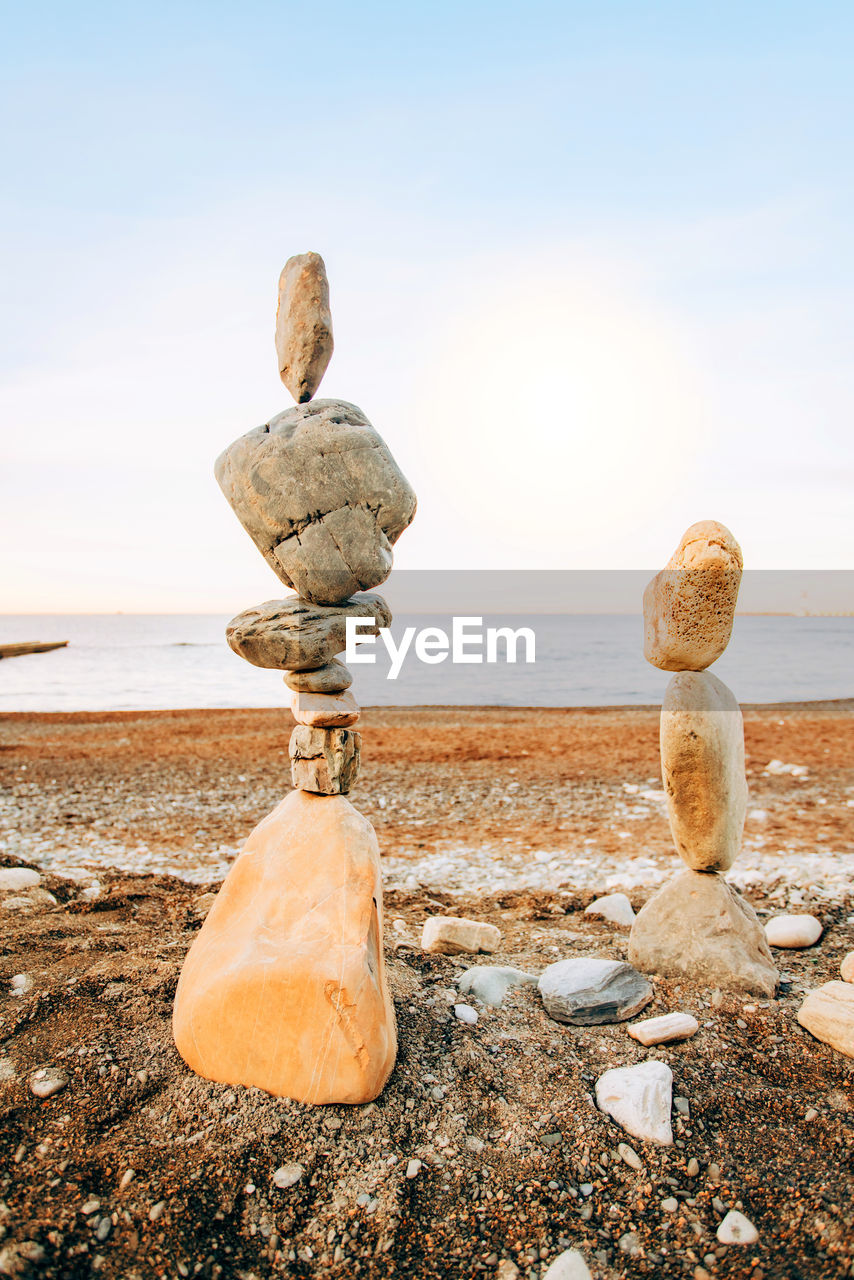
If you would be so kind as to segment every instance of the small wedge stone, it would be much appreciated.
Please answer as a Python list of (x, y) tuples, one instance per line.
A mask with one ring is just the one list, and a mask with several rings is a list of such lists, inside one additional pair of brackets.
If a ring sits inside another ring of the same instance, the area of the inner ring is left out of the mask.
[(667, 1064), (651, 1059), (637, 1065), (608, 1070), (596, 1081), (596, 1100), (599, 1108), (614, 1119), (629, 1133), (636, 1137), (668, 1146), (673, 1142), (670, 1117), (672, 1094), (672, 1072)]

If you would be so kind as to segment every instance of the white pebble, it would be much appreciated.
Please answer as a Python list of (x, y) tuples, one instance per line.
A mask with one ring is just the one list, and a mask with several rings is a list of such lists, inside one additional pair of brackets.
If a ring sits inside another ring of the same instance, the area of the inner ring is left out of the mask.
[(741, 1244), (748, 1245), (754, 1243), (758, 1240), (758, 1233), (754, 1225), (741, 1213), (736, 1210), (730, 1210), (723, 1219), (717, 1229), (717, 1239), (724, 1244)]
[(543, 1276), (541, 1280), (592, 1280), (591, 1274), (582, 1255), (577, 1250), (566, 1250), (554, 1259)]
[(615, 893), (607, 895), (592, 902), (585, 910), (584, 914), (602, 917), (612, 923), (630, 928), (636, 918), (630, 901), (625, 893)]
[(624, 1143), (620, 1143), (617, 1148), (618, 1153), (625, 1164), (636, 1170), (640, 1170), (643, 1166), (641, 1159), (632, 1147)]
[(475, 1025), (478, 1020), (478, 1014), (476, 1010), (467, 1004), (461, 1003), (454, 1006), (454, 1011), (457, 1019), (468, 1025)]
[(420, 1171), (422, 1167), (422, 1163), (420, 1160), (413, 1158), (408, 1161), (405, 1175), (407, 1179), (414, 1179)]
[(32, 869), (20, 867), (11, 867), (9, 868), (0, 868), (0, 892), (15, 892), (39, 886), (42, 878), (39, 873)]
[(823, 931), (820, 921), (810, 914), (787, 914), (770, 919), (765, 926), (766, 937), (769, 945), (787, 948), (803, 948), (811, 946), (818, 941)]
[(303, 1176), (306, 1170), (298, 1163), (290, 1163), (277, 1169), (274, 1173), (272, 1177), (273, 1184), (279, 1189), (287, 1189), (295, 1185)]
[(35, 1072), (30, 1081), (31, 1092), (37, 1097), (43, 1099), (49, 1098), (64, 1088), (68, 1083), (68, 1077), (65, 1072), (57, 1068), (47, 1068)]

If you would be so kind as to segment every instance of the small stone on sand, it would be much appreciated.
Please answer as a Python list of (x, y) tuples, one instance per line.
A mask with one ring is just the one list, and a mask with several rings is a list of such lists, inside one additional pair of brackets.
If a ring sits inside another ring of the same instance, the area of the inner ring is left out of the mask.
[(601, 917), (615, 924), (630, 927), (635, 919), (635, 915), (629, 898), (624, 893), (614, 893), (602, 897), (591, 903), (585, 910), (584, 914)]
[(645, 1046), (682, 1040), (694, 1035), (699, 1029), (699, 1023), (692, 1015), (676, 1012), (647, 1019), (630, 1025), (627, 1029), (630, 1036)]
[(671, 1125), (672, 1073), (666, 1063), (651, 1059), (637, 1065), (612, 1069), (604, 1073), (596, 1082), (596, 1100), (599, 1108), (614, 1119), (629, 1133), (636, 1137), (670, 1147), (673, 1141)]
[(722, 1244), (734, 1244), (749, 1245), (755, 1243), (759, 1237), (756, 1228), (743, 1214), (736, 1210), (730, 1210), (723, 1219), (719, 1225), (716, 1232), (717, 1238)]
[(447, 954), (490, 952), (496, 951), (501, 942), (501, 931), (492, 924), (480, 922), (461, 917), (429, 917), (423, 925), (421, 948), (430, 953)]
[(821, 922), (810, 914), (787, 914), (772, 918), (765, 924), (765, 931), (768, 942), (772, 946), (798, 949), (812, 946), (819, 940), (823, 931)]
[(30, 1079), (30, 1090), (37, 1098), (46, 1099), (57, 1093), (66, 1087), (68, 1083), (68, 1076), (61, 1068), (44, 1068), (35, 1072)]

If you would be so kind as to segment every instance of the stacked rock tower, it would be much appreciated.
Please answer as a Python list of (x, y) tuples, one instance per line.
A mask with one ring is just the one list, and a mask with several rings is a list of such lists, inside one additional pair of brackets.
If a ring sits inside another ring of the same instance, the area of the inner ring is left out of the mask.
[(653, 666), (675, 673), (665, 692), (660, 725), (661, 764), (670, 825), (675, 845), (687, 868), (655, 894), (637, 916), (630, 936), (629, 961), (641, 970), (668, 975), (684, 975), (715, 986), (773, 995), (779, 979), (763, 931), (753, 909), (723, 878), (740, 850), (747, 803), (743, 722), (740, 706), (727, 686), (706, 669), (723, 654), (730, 640), (743, 565), (740, 547), (726, 527), (710, 520), (689, 527), (666, 567), (648, 585), (644, 595), (645, 657)]
[(376, 837), (371, 825), (346, 798), (360, 767), (359, 707), (351, 691), (352, 675), (337, 656), (346, 648), (346, 618), (360, 617), (362, 634), (390, 625), (391, 614), (383, 598), (370, 592), (392, 571), (392, 545), (415, 516), (416, 497), (383, 441), (359, 408), (339, 400), (313, 400), (333, 350), (327, 274), (320, 255), (309, 253), (289, 259), (280, 277), (275, 340), (281, 378), (298, 404), (233, 442), (216, 461), (216, 476), (232, 508), (278, 578), (297, 593), (244, 611), (227, 626), (227, 642), (236, 653), (256, 666), (284, 672), (296, 725), (289, 740), (293, 791), (249, 835), (187, 956), (174, 1001), (173, 1030), (177, 1048), (191, 1069), (210, 1079), (251, 1086), (309, 1103), (363, 1103), (379, 1095), (392, 1069), (396, 1053), (396, 1028), (383, 963), (381, 881)]

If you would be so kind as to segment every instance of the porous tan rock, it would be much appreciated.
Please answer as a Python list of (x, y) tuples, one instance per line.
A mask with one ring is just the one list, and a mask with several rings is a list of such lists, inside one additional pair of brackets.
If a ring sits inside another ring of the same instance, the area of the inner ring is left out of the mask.
[(693, 981), (715, 987), (772, 996), (775, 992), (779, 978), (761, 925), (752, 907), (719, 874), (685, 870), (664, 886), (647, 902), (638, 915), (629, 938), (628, 961), (642, 971), (667, 976), (684, 976)]
[(683, 672), (674, 675), (665, 692), (660, 723), (660, 744), (663, 780), (672, 835), (678, 852), (687, 865), (697, 871), (726, 871), (736, 859), (741, 844), (748, 797), (745, 770), (743, 718), (738, 702), (726, 685), (710, 672)]
[(337, 695), (311, 693), (292, 691), (290, 695), (290, 706), (293, 715), (298, 724), (316, 728), (327, 728), (346, 727), (356, 723), (359, 717), (360, 709), (352, 692), (349, 690)]
[(303, 692), (333, 694), (342, 692), (352, 686), (353, 678), (348, 666), (336, 659), (332, 659), (320, 668), (304, 671), (290, 671), (285, 674), (285, 682), (291, 690)]
[(854, 985), (844, 981), (831, 981), (808, 993), (797, 1015), (798, 1022), (816, 1038), (849, 1057), (854, 1057)]
[(176, 1046), (190, 1069), (212, 1080), (255, 1087), (306, 1103), (364, 1103), (378, 1096), (394, 1066), (397, 1034), (383, 962), (381, 880), (376, 836), (370, 823), (342, 796), (320, 796), (294, 790), (255, 828), (226, 878), (185, 960), (174, 1003), (173, 1030)]
[(214, 471), (227, 500), (277, 576), (306, 599), (319, 604), (340, 604), (358, 591), (368, 590), (384, 581), (392, 568), (392, 545), (414, 518), (416, 497), (387, 447), (360, 409), (343, 401), (317, 400), (288, 410), (233, 442), (218, 458)]
[(652, 665), (667, 671), (703, 671), (725, 651), (730, 638), (743, 566), (741, 549), (729, 531), (716, 521), (700, 521), (689, 528), (666, 566), (648, 585), (644, 594), (644, 656)]
[(322, 257), (313, 251), (289, 258), (279, 277), (275, 342), (281, 380), (298, 403), (309, 402), (317, 390), (328, 366), (334, 347), (327, 275)]
[(392, 616), (385, 599), (373, 593), (364, 593), (338, 606), (317, 606), (297, 596), (268, 601), (244, 611), (230, 621), (226, 629), (227, 642), (234, 652), (252, 664), (267, 669), (286, 670), (290, 673), (317, 669), (346, 648), (346, 621), (348, 616), (372, 621), (372, 626), (364, 625), (361, 635), (378, 635), (379, 628), (389, 626)]
[(297, 725), (292, 732), (289, 745), (293, 786), (298, 789), (325, 795), (347, 794), (355, 783), (359, 773), (361, 735), (348, 729), (323, 729)]
[(422, 949), (431, 953), (446, 954), (493, 952), (500, 946), (501, 932), (497, 926), (460, 917), (429, 917), (424, 924), (422, 934)]

